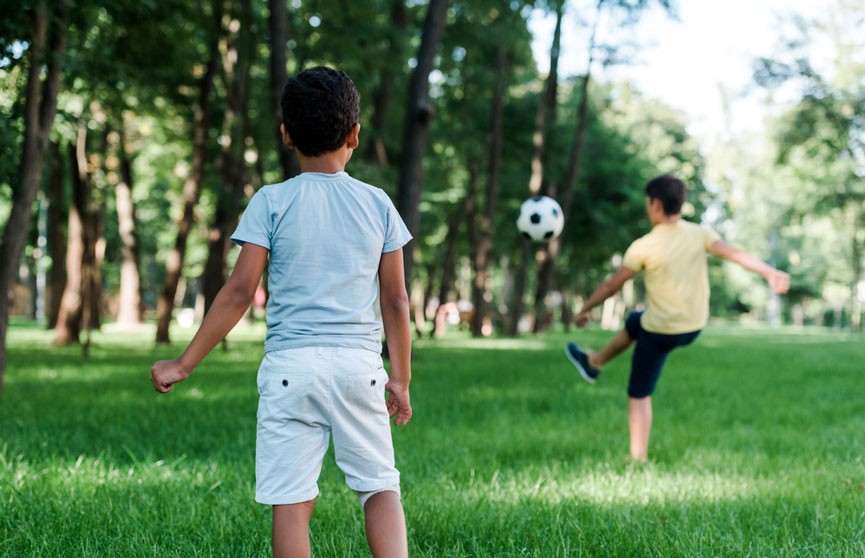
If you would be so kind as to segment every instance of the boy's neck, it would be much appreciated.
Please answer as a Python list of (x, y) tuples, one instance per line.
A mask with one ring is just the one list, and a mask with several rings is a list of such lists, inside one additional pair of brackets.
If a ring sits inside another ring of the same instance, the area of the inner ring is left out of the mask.
[(346, 149), (344, 148), (316, 157), (308, 157), (296, 151), (300, 165), (301, 172), (311, 172), (327, 174), (333, 174), (344, 171), (347, 162), (352, 153), (345, 153)]
[(651, 221), (653, 226), (657, 225), (666, 224), (673, 224), (678, 223), (681, 219), (681, 214), (670, 215), (663, 214), (656, 217)]

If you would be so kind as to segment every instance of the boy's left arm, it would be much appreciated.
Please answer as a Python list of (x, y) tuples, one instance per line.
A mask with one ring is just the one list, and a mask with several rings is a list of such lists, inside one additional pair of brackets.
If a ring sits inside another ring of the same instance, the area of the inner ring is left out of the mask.
[(746, 269), (759, 274), (764, 277), (772, 290), (776, 294), (783, 294), (788, 291), (790, 284), (790, 275), (777, 269), (756, 257), (746, 252), (736, 248), (728, 244), (722, 240), (717, 240), (708, 247), (709, 253), (740, 265)]
[(411, 378), (411, 336), (409, 316), (409, 302), (405, 284), (402, 248), (395, 251), (382, 254), (379, 269), (380, 299), (382, 321), (389, 354), (391, 368), (388, 381), (385, 388), (389, 395), (387, 401), (388, 412), (394, 419), (396, 425), (408, 424), (412, 416), (409, 391), (409, 385)]

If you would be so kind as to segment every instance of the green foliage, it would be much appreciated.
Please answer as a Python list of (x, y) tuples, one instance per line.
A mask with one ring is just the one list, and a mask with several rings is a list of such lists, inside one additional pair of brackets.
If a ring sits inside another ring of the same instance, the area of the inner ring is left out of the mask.
[[(797, 20), (784, 44), (786, 48), (774, 59), (761, 59), (754, 72), (757, 83), (770, 88), (786, 87), (796, 92), (797, 101), (771, 123), (775, 157), (775, 181), (784, 180), (789, 204), (784, 245), (788, 261), (802, 262), (802, 269), (796, 276), (794, 299), (804, 303), (818, 293), (835, 307), (839, 298), (847, 298), (848, 312), (855, 315), (862, 311), (857, 292), (863, 279), (865, 206), (865, 91), (862, 87), (865, 64), (858, 55), (864, 45), (861, 31), (863, 2), (859, 1), (829, 3), (826, 11), (813, 21)], [(830, 54), (821, 58), (815, 54), (815, 44)]]
[[(188, 174), (198, 82), (211, 55), (218, 55), (219, 13), (229, 5), (222, 2), (76, 0), (70, 4), (70, 31), (59, 114), (51, 137), (66, 149), (83, 120), (90, 134), (89, 154), (108, 162), (105, 136), (123, 126), (132, 163), (143, 281), (148, 305), (160, 289), (166, 256), (176, 237), (174, 226), (183, 183)], [(432, 117), (429, 148), (425, 160), (418, 270), (434, 269), (443, 252), (448, 216), (463, 203), (471, 176), (482, 193), (488, 181), (491, 106), (496, 80), (495, 58), (501, 49), (508, 55), (509, 75), (493, 252), (493, 298), (499, 303), (508, 270), (498, 268), (500, 261), (516, 262), (522, 246), (514, 222), (518, 207), (528, 193), (534, 117), (544, 84), (534, 61), (528, 19), (534, 10), (554, 10), (558, 2), (484, 0), (451, 3), (431, 83)], [(685, 128), (685, 116), (638, 93), (629, 84), (607, 83), (596, 67), (589, 90), (590, 106), (581, 168), (572, 214), (568, 216), (557, 287), (580, 294), (592, 288), (610, 269), (612, 258), (647, 229), (642, 188), (647, 179), (664, 171), (680, 174), (691, 187), (687, 217), (719, 224), (731, 214), (722, 191), (706, 184), (703, 156)], [(348, 71), (361, 91), (361, 147), (347, 170), (395, 196), (408, 82), (427, 4), (384, 0), (361, 3), (316, 1), (288, 2), (288, 69), (291, 73), (314, 64), (330, 64)], [(256, 43), (244, 156), (248, 156), (249, 194), (262, 184), (281, 181), (271, 104), (267, 4), (255, 1), (252, 28)], [(0, 24), (0, 109), (8, 119), (0, 128), (0, 218), (4, 213), (15, 178), (21, 129), (22, 50), (26, 48), (31, 1)], [(203, 193), (184, 271), (185, 280), (194, 283), (206, 257), (206, 224), (213, 209), (226, 100), (225, 79), (216, 78)], [(637, 47), (624, 34), (648, 8), (672, 10), (670, 1), (611, 0), (566, 8), (566, 15), (585, 27), (597, 7), (624, 33), (610, 35), (604, 44), (596, 45), (596, 66), (623, 62)], [(561, 80), (556, 115), (548, 124), (545, 180), (562, 185), (575, 131), (581, 76)], [(104, 207), (106, 254), (103, 272), (109, 294), (117, 288), (120, 249), (112, 198), (117, 172), (107, 164), (94, 175), (97, 199)], [(382, 138), (390, 164), (385, 166), (362, 158), (371, 138)], [(383, 129), (374, 129), (372, 121), (381, 92), (390, 93), (389, 115)], [(811, 246), (804, 235), (781, 241), (772, 258)], [(742, 300), (732, 287), (728, 296), (717, 298), (718, 310), (742, 308), (760, 301)], [(800, 293), (816, 293), (828, 269), (810, 275)], [(457, 242), (463, 270), (470, 250), (464, 222)], [(791, 129), (809, 133), (804, 119), (817, 113), (809, 107)], [(766, 238), (756, 225), (741, 236)], [(824, 140), (844, 140), (824, 125)], [(813, 156), (791, 148), (791, 161)], [(728, 276), (721, 268), (717, 282), (723, 286)], [(814, 103), (831, 100), (815, 94)]]
[[(520, 340), (471, 340), (458, 336), (416, 344), (413, 389), (414, 420), (406, 427), (393, 429), (413, 557), (520, 556), (668, 556), (859, 557), (865, 537), (861, 517), (865, 494), (861, 403), (848, 394), (859, 383), (865, 348), (860, 340), (818, 331), (727, 328), (711, 325), (692, 346), (672, 354), (657, 389), (650, 465), (641, 468), (628, 463), (626, 408), (627, 357), (612, 362), (596, 385), (583, 384), (562, 354), (563, 334)], [(256, 397), (255, 372), (260, 358), (262, 327), (238, 328), (229, 339), (229, 351), (212, 353), (191, 378), (166, 397), (154, 393), (146, 377), (152, 360), (173, 355), (178, 348), (152, 349), (150, 334), (95, 333), (90, 360), (82, 360), (79, 348), (45, 349), (51, 335), (37, 328), (12, 325), (6, 390), (0, 408), (0, 556), (269, 556), (270, 510), (252, 502)], [(368, 556), (359, 506), (330, 455), (326, 460), (311, 529), (313, 554), (324, 557)], [(597, 347), (610, 333), (591, 330), (578, 333), (579, 343)]]

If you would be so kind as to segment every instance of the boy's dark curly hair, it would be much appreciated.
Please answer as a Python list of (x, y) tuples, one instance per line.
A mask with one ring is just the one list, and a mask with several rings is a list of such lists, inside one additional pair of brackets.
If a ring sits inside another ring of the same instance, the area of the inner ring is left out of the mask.
[(359, 122), (359, 106), (360, 96), (353, 82), (344, 72), (323, 66), (317, 66), (306, 70), (290, 78), (285, 86), (281, 101), (284, 125), (296, 148), (305, 156), (316, 157), (341, 148), (354, 125)]
[(684, 182), (678, 178), (670, 174), (666, 174), (654, 178), (649, 181), (645, 188), (646, 195), (651, 199), (656, 199), (661, 200), (665, 215), (675, 215), (681, 212), (682, 207), (686, 199), (687, 194)]

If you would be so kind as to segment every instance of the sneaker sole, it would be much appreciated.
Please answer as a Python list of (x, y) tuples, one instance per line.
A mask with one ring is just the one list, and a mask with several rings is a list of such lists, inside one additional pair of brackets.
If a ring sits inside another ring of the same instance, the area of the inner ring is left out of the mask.
[(565, 353), (569, 360), (575, 367), (579, 372), (582, 378), (587, 382), (591, 384), (594, 384), (596, 380), (590, 376), (579, 361), (573, 357), (570, 351), (565, 346)]

